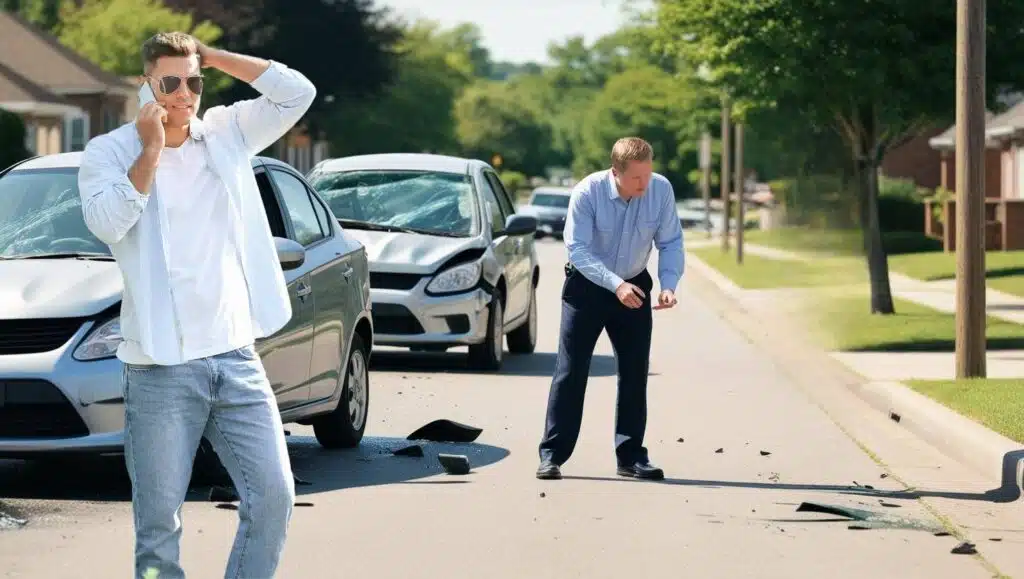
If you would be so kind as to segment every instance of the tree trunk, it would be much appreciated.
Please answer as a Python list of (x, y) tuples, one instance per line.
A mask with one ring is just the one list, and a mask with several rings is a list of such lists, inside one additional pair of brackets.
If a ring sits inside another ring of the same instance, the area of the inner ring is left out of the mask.
[(858, 181), (862, 206), (862, 213), (868, 220), (862, 225), (870, 283), (871, 297), (871, 313), (891, 315), (895, 313), (890, 284), (887, 256), (883, 243), (878, 206), (878, 165), (873, 162), (863, 163), (860, 177)]

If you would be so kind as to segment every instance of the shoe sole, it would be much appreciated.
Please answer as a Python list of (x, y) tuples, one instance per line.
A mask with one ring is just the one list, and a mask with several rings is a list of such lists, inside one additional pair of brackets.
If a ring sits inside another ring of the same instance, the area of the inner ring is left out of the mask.
[(664, 480), (664, 473), (648, 474), (641, 475), (632, 470), (618, 469), (617, 473), (619, 476), (641, 480)]
[(549, 473), (538, 473), (535, 477), (541, 480), (560, 480), (562, 477), (560, 473), (553, 474)]

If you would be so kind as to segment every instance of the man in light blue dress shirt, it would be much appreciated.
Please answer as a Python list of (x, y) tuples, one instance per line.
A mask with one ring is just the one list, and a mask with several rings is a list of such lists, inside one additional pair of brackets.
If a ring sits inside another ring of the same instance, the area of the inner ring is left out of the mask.
[[(570, 458), (578, 438), (591, 359), (601, 331), (606, 330), (615, 352), (618, 366), (618, 389), (615, 434), (615, 448), (618, 476), (658, 480), (665, 478), (663, 470), (651, 464), (643, 441), (647, 416), (646, 395), (652, 327), (652, 310), (671, 308), (677, 303), (674, 293), (683, 272), (684, 260), (681, 228), (672, 187), (667, 178), (652, 172), (653, 150), (645, 140), (629, 136), (616, 142), (611, 153), (611, 168), (589, 175), (573, 188), (563, 237), (569, 254), (562, 294), (562, 311), (558, 356), (549, 396), (545, 432), (539, 447), (540, 461), (538, 479), (561, 479), (561, 466)], [(660, 291), (655, 303), (652, 297), (654, 282), (647, 270), (652, 245), (659, 250), (658, 275)]]

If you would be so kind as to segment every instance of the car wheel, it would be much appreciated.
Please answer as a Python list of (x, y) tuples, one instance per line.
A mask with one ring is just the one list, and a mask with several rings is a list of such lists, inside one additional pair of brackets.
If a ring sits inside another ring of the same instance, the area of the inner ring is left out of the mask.
[(354, 334), (352, 347), (343, 379), (342, 393), (337, 408), (330, 413), (316, 418), (313, 423), (315, 437), (324, 448), (352, 448), (358, 445), (362, 438), (367, 422), (369, 398), (369, 378), (367, 349), (359, 335)]
[(509, 351), (514, 354), (529, 354), (534, 352), (536, 344), (538, 320), (537, 319), (536, 288), (532, 288), (531, 292), (528, 315), (528, 321), (524, 324), (508, 334), (507, 339)]
[(489, 307), (488, 324), (485, 340), (481, 343), (469, 346), (469, 363), (472, 368), (480, 370), (495, 371), (500, 369), (503, 357), (504, 342), (503, 309), (501, 295), (496, 293)]

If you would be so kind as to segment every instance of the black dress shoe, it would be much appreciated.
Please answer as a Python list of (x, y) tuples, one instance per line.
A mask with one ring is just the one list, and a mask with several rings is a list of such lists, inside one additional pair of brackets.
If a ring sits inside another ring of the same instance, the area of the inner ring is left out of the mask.
[(620, 465), (617, 469), (617, 474), (621, 476), (647, 480), (660, 480), (664, 479), (664, 473), (662, 469), (655, 466), (646, 461), (634, 463), (633, 465)]
[(553, 462), (544, 460), (540, 465), (537, 471), (536, 475), (538, 479), (547, 480), (558, 480), (562, 478), (559, 466)]

